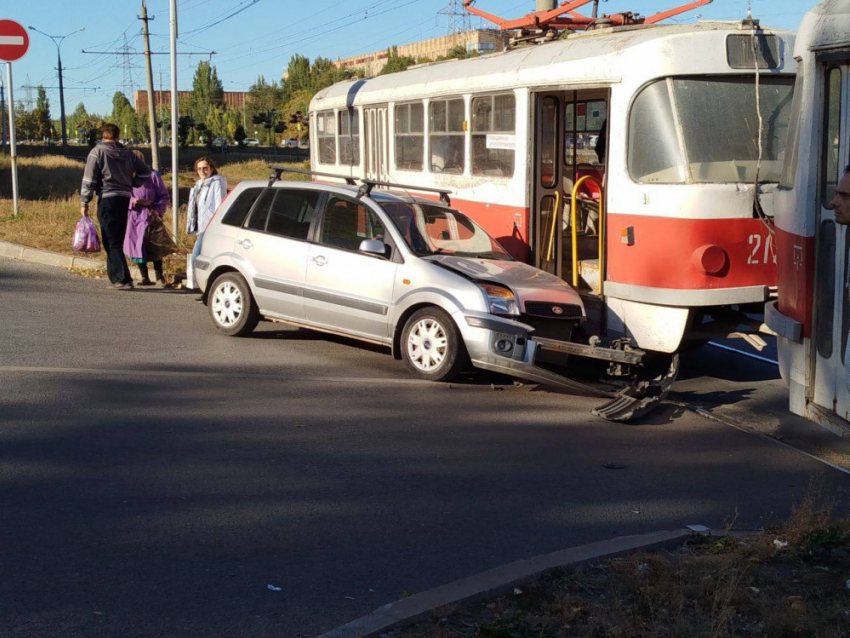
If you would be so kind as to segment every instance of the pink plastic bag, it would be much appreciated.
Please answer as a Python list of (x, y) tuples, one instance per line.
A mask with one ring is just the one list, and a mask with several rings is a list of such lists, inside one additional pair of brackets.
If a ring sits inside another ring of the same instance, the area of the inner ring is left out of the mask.
[(72, 244), (73, 250), (81, 252), (100, 252), (100, 246), (95, 226), (88, 216), (82, 216), (76, 225)]

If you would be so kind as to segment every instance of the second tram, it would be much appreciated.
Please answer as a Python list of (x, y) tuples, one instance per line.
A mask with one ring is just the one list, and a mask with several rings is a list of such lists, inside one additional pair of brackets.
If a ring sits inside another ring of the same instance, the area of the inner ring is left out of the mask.
[(818, 422), (842, 436), (850, 436), (850, 356), (848, 352), (848, 335), (850, 331), (850, 236), (834, 212), (838, 184), (850, 165), (850, 0), (828, 0), (811, 9), (802, 20), (794, 53), (799, 66), (789, 136), (787, 160), (777, 200), (776, 222), (779, 298), (767, 305), (765, 320), (777, 334), (781, 376), (790, 386), (790, 411)]

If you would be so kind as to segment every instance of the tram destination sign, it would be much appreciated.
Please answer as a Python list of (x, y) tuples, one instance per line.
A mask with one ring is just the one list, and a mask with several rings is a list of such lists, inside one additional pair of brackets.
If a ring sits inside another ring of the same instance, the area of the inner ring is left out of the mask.
[(26, 30), (20, 23), (7, 19), (0, 19), (0, 61), (12, 62), (21, 58), (27, 52), (29, 45), (29, 38)]

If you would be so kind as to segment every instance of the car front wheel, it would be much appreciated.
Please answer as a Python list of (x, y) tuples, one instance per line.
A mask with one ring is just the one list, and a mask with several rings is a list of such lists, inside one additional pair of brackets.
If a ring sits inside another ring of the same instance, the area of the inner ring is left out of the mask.
[(467, 365), (468, 357), (458, 329), (448, 314), (439, 308), (423, 308), (412, 315), (405, 325), (402, 336), (402, 357), (409, 371), (418, 378), (433, 381), (447, 381), (457, 376)]
[(247, 283), (239, 273), (229, 272), (218, 277), (213, 284), (209, 298), (209, 311), (213, 324), (219, 332), (229, 336), (245, 336), (251, 333), (256, 327), (260, 319), (260, 314)]

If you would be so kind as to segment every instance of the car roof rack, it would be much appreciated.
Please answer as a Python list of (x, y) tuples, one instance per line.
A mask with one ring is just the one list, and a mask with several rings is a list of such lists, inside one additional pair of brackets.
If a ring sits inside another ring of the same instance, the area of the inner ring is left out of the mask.
[(440, 201), (449, 206), (451, 205), (450, 194), (453, 192), (450, 190), (425, 187), (373, 180), (365, 179), (361, 179), (361, 185), (358, 190), (357, 197), (359, 198), (365, 195), (369, 195), (375, 186), (382, 186), (390, 188), (396, 188), (404, 190), (413, 190), (438, 193), (440, 196)]
[(346, 184), (350, 186), (356, 185), (356, 181), (361, 181), (357, 194), (357, 198), (369, 195), (375, 186), (380, 186), (405, 190), (412, 190), (437, 193), (440, 195), (440, 201), (450, 206), (451, 202), (450, 198), (451, 190), (433, 188), (367, 179), (329, 173), (320, 172), (297, 168), (282, 166), (270, 166), (269, 188), (276, 181), (280, 179), (282, 173), (286, 172), (313, 176), (328, 177), (345, 180)]
[(347, 185), (353, 186), (356, 185), (355, 178), (348, 176), (339, 175), (328, 173), (319, 172), (303, 169), (281, 166), (273, 166), (269, 165), (270, 173), (269, 182), (268, 186), (270, 186), (276, 181), (280, 179), (282, 173), (287, 172), (306, 175), (325, 177), (331, 177), (345, 180)]

